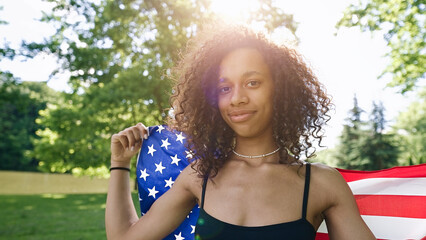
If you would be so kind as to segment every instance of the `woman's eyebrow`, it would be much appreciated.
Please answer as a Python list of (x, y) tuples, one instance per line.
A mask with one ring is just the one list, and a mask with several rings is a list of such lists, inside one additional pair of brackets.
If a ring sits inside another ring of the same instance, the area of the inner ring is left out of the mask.
[(248, 71), (242, 74), (241, 78), (244, 79), (248, 78), (254, 75), (259, 75), (263, 76), (263, 74), (261, 72), (254, 70), (250, 71)]
[(228, 78), (226, 77), (219, 77), (218, 82), (219, 83), (223, 83), (228, 81)]
[[(241, 75), (241, 79), (246, 79), (254, 75), (259, 75), (263, 76), (265, 75), (260, 72), (255, 70), (250, 71), (245, 72)], [(218, 82), (219, 83), (227, 82), (229, 81), (228, 77), (219, 77)]]

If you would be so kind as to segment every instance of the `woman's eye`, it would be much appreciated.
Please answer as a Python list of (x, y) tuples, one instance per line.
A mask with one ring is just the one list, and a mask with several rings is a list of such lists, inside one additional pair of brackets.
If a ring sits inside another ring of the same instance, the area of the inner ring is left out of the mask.
[(259, 83), (259, 82), (255, 80), (250, 80), (252, 81), (249, 81), (247, 85), (250, 87), (254, 87), (260, 84)]
[(218, 89), (218, 91), (221, 95), (222, 94), (226, 93), (230, 91), (230, 87), (222, 87)]

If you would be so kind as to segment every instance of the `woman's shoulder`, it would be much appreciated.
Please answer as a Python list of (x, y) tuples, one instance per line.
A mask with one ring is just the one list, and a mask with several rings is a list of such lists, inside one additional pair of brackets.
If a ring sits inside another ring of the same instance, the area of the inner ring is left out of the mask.
[(352, 195), (347, 183), (337, 169), (326, 165), (321, 163), (312, 163), (311, 184), (313, 185), (313, 189), (316, 189), (317, 194), (323, 195), (327, 202), (331, 204), (335, 204), (341, 200), (338, 200), (347, 195)]
[(345, 186), (346, 182), (341, 175), (337, 169), (321, 163), (310, 163), (302, 161), (302, 167), (294, 165), (293, 166), (299, 174), (300, 177), (303, 178), (306, 176), (306, 165), (309, 164), (311, 169), (310, 178), (310, 184), (313, 190), (320, 189), (321, 192), (334, 191), (335, 187)]
[(185, 167), (179, 175), (178, 177), (180, 184), (195, 195), (198, 196), (198, 193), (201, 192), (202, 180), (203, 180), (200, 176), (196, 169), (197, 169), (197, 164), (196, 162), (192, 162)]
[(196, 169), (197, 169), (197, 164), (196, 162), (192, 162), (186, 166), (180, 173), (178, 177), (182, 179), (182, 181), (188, 182), (201, 181), (203, 180), (199, 177), (199, 174)]
[[(315, 187), (313, 188), (315, 203), (319, 203), (318, 212), (321, 212), (321, 216), (325, 218), (327, 222), (327, 226), (330, 236), (336, 239), (341, 239), (347, 236), (352, 236), (352, 239), (375, 239), (373, 235), (360, 217), (358, 208), (352, 192), (344, 178), (337, 169), (328, 166), (320, 163), (312, 164), (312, 182)], [(344, 223), (341, 219), (345, 219)]]
[(337, 169), (329, 166), (322, 163), (311, 163), (312, 172), (313, 176), (315, 173), (315, 175), (319, 180), (327, 182), (331, 181), (335, 181), (344, 180), (341, 175)]

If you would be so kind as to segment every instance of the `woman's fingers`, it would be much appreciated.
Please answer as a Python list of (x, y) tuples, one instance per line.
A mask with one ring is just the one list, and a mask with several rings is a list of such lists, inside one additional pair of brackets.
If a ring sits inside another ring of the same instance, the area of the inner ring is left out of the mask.
[(129, 147), (133, 152), (135, 149), (135, 148), (139, 147), (142, 145), (143, 139), (146, 139), (148, 135), (148, 129), (141, 123), (139, 123), (135, 126), (127, 129), (127, 134), (129, 141)]
[(142, 145), (143, 139), (147, 139), (147, 138), (149, 134), (148, 130), (142, 123), (138, 123), (138, 124), (132, 127), (130, 127), (118, 133), (116, 137), (121, 143), (124, 149), (128, 149), (132, 151), (137, 150), (136, 147), (140, 147)]
[(119, 161), (128, 160), (139, 150), (142, 145), (144, 137), (146, 139), (149, 135), (148, 130), (142, 123), (138, 123), (137, 125), (127, 128), (112, 136), (111, 141), (111, 153), (112, 159)]
[(139, 135), (140, 133), (141, 138), (146, 139), (148, 138), (149, 134), (148, 128), (143, 125), (142, 123), (138, 123), (135, 127), (139, 130)]
[(128, 149), (130, 145), (130, 142), (128, 138), (125, 134), (126, 133), (123, 133), (119, 134), (119, 140), (121, 143), (123, 147), (123, 149)]
[(129, 147), (130, 151), (134, 151), (135, 150), (135, 146), (141, 142), (142, 141), (140, 136), (139, 132), (134, 129), (128, 129), (126, 132), (126, 136), (129, 142)]

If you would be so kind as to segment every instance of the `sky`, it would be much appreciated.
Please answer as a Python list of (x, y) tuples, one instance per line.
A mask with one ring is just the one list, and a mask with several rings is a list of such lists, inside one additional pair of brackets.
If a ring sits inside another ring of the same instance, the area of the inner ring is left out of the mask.
[[(326, 137), (323, 143), (327, 146), (332, 147), (336, 145), (343, 126), (344, 120), (348, 115), (348, 111), (353, 107), (353, 98), (356, 93), (358, 100), (359, 106), (369, 114), (373, 101), (382, 101), (385, 108), (385, 116), (390, 126), (400, 111), (404, 111), (415, 98), (413, 93), (403, 96), (394, 89), (385, 87), (390, 78), (377, 79), (390, 60), (384, 56), (388, 50), (385, 41), (380, 33), (363, 33), (357, 28), (343, 28), (336, 30), (335, 25), (343, 15), (343, 10), (352, 3), (356, 4), (357, 0), (282, 0), (275, 3), (286, 12), (293, 14), (298, 26), (296, 33), (300, 41), (297, 47), (332, 97), (335, 109), (331, 114), (332, 118), (326, 129)], [(39, 42), (54, 33), (53, 27), (37, 21), (42, 15), (40, 11), (48, 11), (51, 5), (40, 0), (0, 0), (0, 6), (4, 6), (0, 13), (0, 20), (8, 21), (9, 25), (0, 25), (0, 45), (3, 46), (6, 42), (12, 47), (18, 47), (22, 40)], [(25, 61), (19, 58), (13, 61), (3, 59), (0, 63), (0, 68), (3, 72), (7, 70), (24, 81), (47, 81), (51, 72), (57, 67), (57, 60), (45, 54), (41, 54), (34, 59)], [(228, 10), (239, 9), (243, 13), (245, 5), (249, 7), (251, 0), (215, 0), (215, 7), (224, 14), (235, 15), (235, 11)], [(64, 90), (69, 89), (66, 85), (68, 77), (65, 73), (48, 82), (49, 86), (57, 90)], [(233, 8), (231, 3), (236, 3)], [(365, 114), (365, 119), (369, 116)]]

